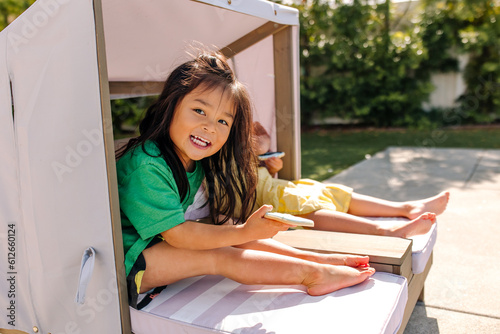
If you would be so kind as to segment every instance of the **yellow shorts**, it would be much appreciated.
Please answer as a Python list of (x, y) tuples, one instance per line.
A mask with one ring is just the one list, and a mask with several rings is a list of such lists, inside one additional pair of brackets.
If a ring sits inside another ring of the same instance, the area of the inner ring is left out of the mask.
[(325, 209), (342, 212), (348, 211), (352, 196), (352, 188), (337, 184), (326, 184), (308, 179), (302, 179), (294, 181), (281, 180), (274, 178), (270, 175), (265, 167), (260, 167), (257, 189), (257, 199), (256, 206), (259, 207), (265, 204), (270, 204), (274, 206), (273, 211), (297, 215), (310, 213), (321, 209)]

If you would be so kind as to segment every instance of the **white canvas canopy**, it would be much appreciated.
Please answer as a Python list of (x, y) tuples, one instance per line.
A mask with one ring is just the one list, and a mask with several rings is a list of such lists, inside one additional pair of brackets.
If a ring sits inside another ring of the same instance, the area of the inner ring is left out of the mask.
[(296, 10), (261, 0), (101, 0), (39, 0), (0, 34), (0, 154), (2, 165), (0, 172), (0, 258), (0, 269), (4, 276), (0, 281), (0, 304), (4, 313), (0, 318), (0, 332), (5, 333), (95, 333), (130, 332), (126, 298), (110, 107), (110, 97), (146, 95), (158, 92), (162, 82), (175, 65), (184, 60), (186, 45), (193, 41), (216, 47), (232, 58), (238, 76), (248, 85), (258, 111), (256, 118), (275, 134), (277, 148), (286, 152), (284, 178), (299, 177), (298, 15)]

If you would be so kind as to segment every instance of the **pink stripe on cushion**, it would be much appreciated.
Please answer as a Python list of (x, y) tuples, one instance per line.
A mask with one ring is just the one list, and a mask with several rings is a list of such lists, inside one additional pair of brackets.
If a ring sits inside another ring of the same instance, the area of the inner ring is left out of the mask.
[(262, 286), (256, 286), (240, 285), (230, 292), (209, 308), (193, 321), (194, 324), (211, 328), (216, 328), (216, 324), (220, 323), (224, 318), (246, 301), (253, 296), (255, 290), (260, 290)]
[(254, 301), (254, 308), (251, 313), (256, 313), (294, 306), (300, 304), (308, 295), (301, 291), (294, 292), (288, 291), (273, 295), (274, 293), (270, 294), (266, 293), (266, 286), (260, 285), (240, 285), (230, 292), (196, 318), (192, 323), (201, 326), (211, 328), (218, 328), (218, 326), (227, 316), (232, 314), (235, 310), (256, 294), (262, 294), (264, 300), (259, 298), (262, 303), (268, 298), (272, 298), (271, 303), (265, 302), (266, 306), (259, 306), (258, 300)]
[(220, 282), (225, 279), (223, 276), (214, 276), (208, 275), (190, 285), (186, 287), (170, 298), (158, 306), (149, 311), (150, 313), (164, 317), (170, 317), (181, 308), (206, 291)]
[(295, 292), (286, 292), (282, 294), (273, 300), (265, 309), (265, 311), (274, 310), (284, 308), (288, 308), (297, 305), (301, 304), (301, 302), (309, 296), (306, 292), (300, 291)]

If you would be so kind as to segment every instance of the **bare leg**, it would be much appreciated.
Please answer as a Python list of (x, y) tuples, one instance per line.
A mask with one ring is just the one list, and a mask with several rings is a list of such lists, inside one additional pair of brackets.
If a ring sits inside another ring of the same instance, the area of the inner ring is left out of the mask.
[(305, 215), (300, 216), (314, 221), (314, 229), (318, 230), (351, 233), (378, 235), (386, 235), (379, 223), (367, 219), (362, 217), (358, 217), (351, 214), (322, 209)]
[(414, 219), (410, 221), (404, 222), (400, 222), (394, 225), (389, 228), (389, 235), (399, 236), (406, 238), (411, 237), (415, 235), (425, 234), (429, 231), (436, 220), (436, 214), (427, 212)]
[(427, 233), (435, 222), (435, 213), (424, 213), (412, 220), (394, 223), (375, 221), (345, 213), (328, 210), (319, 210), (306, 215), (301, 216), (305, 218), (312, 219), (315, 223), (314, 229), (320, 230), (364, 234), (392, 236), (407, 238), (416, 235)]
[(425, 212), (432, 212), (438, 215), (442, 214), (445, 210), (447, 206), (449, 200), (450, 194), (449, 192), (443, 192), (435, 196), (425, 199), (418, 201), (410, 201), (405, 204), (411, 208), (407, 218), (412, 219), (420, 215)]
[(353, 193), (348, 213), (357, 216), (395, 217), (405, 217), (409, 219), (414, 219), (427, 212), (431, 212), (437, 215), (443, 213), (446, 208), (449, 198), (449, 192), (444, 192), (432, 197), (416, 201), (398, 202), (389, 201), (369, 196)]
[(355, 268), (344, 266), (336, 266), (317, 263), (296, 258), (267, 252), (229, 247), (203, 251), (195, 251), (175, 248), (163, 242), (143, 251), (147, 266), (142, 280), (141, 293), (154, 287), (170, 284), (184, 278), (205, 274), (215, 274), (224, 276), (244, 284), (267, 284), (272, 285), (276, 284), (295, 285), (301, 284), (307, 286), (309, 294), (316, 295), (324, 294), (362, 282), (374, 273), (374, 268)]
[(293, 257), (305, 260), (324, 264), (337, 265), (341, 265), (353, 267), (363, 267), (369, 265), (369, 257), (367, 256), (352, 255), (346, 254), (322, 253), (313, 252), (301, 250), (284, 244), (273, 239), (265, 239), (261, 240), (257, 240), (244, 244), (236, 246), (234, 247), (264, 251)]

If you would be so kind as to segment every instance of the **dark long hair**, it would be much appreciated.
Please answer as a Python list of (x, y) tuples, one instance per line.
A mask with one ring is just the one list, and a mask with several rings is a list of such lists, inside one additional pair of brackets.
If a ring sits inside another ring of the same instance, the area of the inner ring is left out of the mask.
[[(171, 169), (177, 185), (182, 202), (190, 191), (186, 172), (180, 159), (176, 153), (170, 135), (170, 127), (176, 108), (186, 95), (201, 85), (206, 89), (222, 88), (223, 92), (227, 92), (234, 105), (235, 116), (228, 139), (221, 149), (213, 155), (200, 160), (205, 172), (208, 200), (211, 217), (215, 223), (223, 223), (234, 216), (234, 210), (238, 202), (242, 204), (240, 219), (244, 221), (248, 218), (255, 203), (257, 177), (256, 168), (257, 164), (252, 142), (252, 114), (250, 100), (246, 89), (236, 78), (223, 55), (217, 52), (208, 52), (204, 51), (193, 59), (177, 67), (166, 80), (163, 90), (156, 102), (149, 107), (144, 118), (139, 125), (140, 135), (130, 140), (127, 145), (117, 151), (117, 158), (121, 157), (130, 150), (140, 146), (148, 155), (143, 144), (149, 140), (153, 141), (157, 144), (162, 156)], [(219, 214), (226, 217), (219, 222)]]

